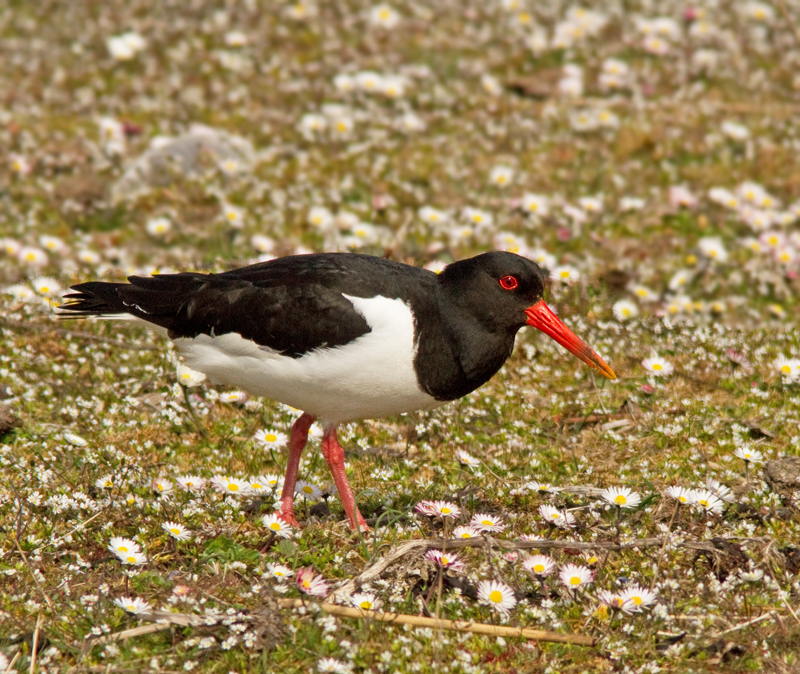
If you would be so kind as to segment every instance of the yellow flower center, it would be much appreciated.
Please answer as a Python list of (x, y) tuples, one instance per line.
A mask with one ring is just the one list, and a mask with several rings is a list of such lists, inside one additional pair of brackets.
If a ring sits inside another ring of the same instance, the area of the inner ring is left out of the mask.
[(119, 546), (118, 549), (121, 552), (128, 552), (128, 550), (127, 546)]
[(619, 494), (614, 500), (615, 503), (619, 505), (624, 505), (628, 502), (625, 496), (621, 494)]
[(274, 434), (267, 434), (265, 437), (265, 439), (269, 442), (273, 442), (277, 441), (277, 436)]
[(567, 270), (562, 270), (560, 273), (561, 278), (567, 278), (570, 276), (570, 272)]
[(441, 509), (441, 513), (444, 514), (449, 514), (451, 513), (451, 509), (447, 507), (442, 507)]
[(499, 603), (502, 601), (503, 597), (502, 593), (498, 590), (493, 590), (489, 595), (489, 600), (495, 603)]
[(656, 363), (652, 365), (652, 369), (656, 371), (661, 371), (663, 368), (662, 364)]
[(281, 527), (279, 521), (278, 523), (277, 521), (270, 524), (268, 527), (274, 531), (280, 531)]
[(313, 488), (309, 486), (304, 486), (302, 489), (305, 493), (310, 494), (314, 493), (313, 492)]
[(537, 573), (542, 573), (544, 570), (544, 565), (542, 564), (538, 564), (534, 566), (534, 571)]
[(469, 532), (465, 532), (461, 534), (461, 537), (467, 539), (472, 537)]
[(642, 604), (643, 602), (642, 598), (638, 596), (631, 598), (631, 601), (637, 606)]
[(446, 566), (447, 565), (450, 563), (448, 558), (446, 556), (442, 556), (440, 559), (442, 565)]
[(581, 578), (577, 576), (574, 576), (569, 579), (571, 585), (573, 586), (577, 586), (581, 584)]
[(135, 556), (129, 556), (126, 558), (129, 563), (134, 563), (136, 560)]
[(372, 602), (368, 600), (365, 600), (360, 603), (360, 607), (367, 610), (372, 608)]
[(174, 527), (169, 529), (170, 533), (177, 535), (178, 535), (181, 533), (180, 529)]
[(228, 485), (228, 489), (231, 491), (235, 491), (234, 492), (239, 490), (239, 486), (238, 485), (233, 483), (229, 483)]

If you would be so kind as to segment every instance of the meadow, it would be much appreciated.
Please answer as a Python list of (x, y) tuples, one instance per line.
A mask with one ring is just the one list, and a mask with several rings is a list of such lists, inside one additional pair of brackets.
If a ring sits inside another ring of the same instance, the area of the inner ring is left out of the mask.
[[(800, 1), (734, 3), (620, 0), (584, 5), (526, 0), (339, 2), (81, 0), (76, 2), (6, 2), (0, 15), (0, 672), (326, 672), (357, 673), (800, 672), (800, 74)], [(290, 254), (352, 250), (434, 269), (489, 249), (517, 252), (550, 269), (546, 302), (616, 370), (617, 381), (606, 381), (536, 330), (520, 331), (514, 354), (492, 381), (463, 399), (435, 410), (349, 424), (340, 432), (351, 482), (371, 532), (351, 533), (318, 447), (322, 429), (314, 425), (300, 469), (296, 528), (283, 525), (272, 516), (286, 464), (286, 437), (299, 410), (217, 386), (184, 367), (170, 343), (133, 321), (65, 321), (57, 312), (72, 284), (189, 270), (215, 272)], [(381, 612), (486, 625), (487, 634), (382, 621)], [(490, 633), (501, 626), (560, 634), (562, 641)]]

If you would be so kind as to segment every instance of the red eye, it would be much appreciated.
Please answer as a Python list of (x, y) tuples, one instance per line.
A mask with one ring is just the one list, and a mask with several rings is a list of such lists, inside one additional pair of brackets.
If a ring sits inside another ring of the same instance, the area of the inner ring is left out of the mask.
[(502, 277), (499, 281), (501, 287), (507, 290), (515, 290), (518, 286), (518, 280), (514, 277), (509, 275)]

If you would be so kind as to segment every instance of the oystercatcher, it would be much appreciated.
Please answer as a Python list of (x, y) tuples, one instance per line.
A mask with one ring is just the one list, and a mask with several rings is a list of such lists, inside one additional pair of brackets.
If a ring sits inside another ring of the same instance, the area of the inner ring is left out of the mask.
[(447, 265), (440, 274), (373, 256), (339, 253), (290, 256), (218, 274), (186, 273), (128, 278), (129, 283), (88, 282), (74, 286), (63, 309), (78, 317), (129, 314), (166, 333), (190, 367), (206, 374), (212, 382), (233, 386), (304, 410), (290, 431), (288, 465), (279, 509), (283, 519), (294, 525), (293, 498), (300, 457), (312, 423), (318, 418), (324, 425), (322, 453), (329, 466), (351, 527), (367, 526), (358, 509), (344, 468), (344, 452), (337, 439), (337, 426), (344, 422), (433, 408), (466, 395), (486, 382), (511, 355), (517, 331), (526, 324), (538, 328), (608, 379), (617, 378), (608, 365), (554, 315), (542, 299), (546, 274), (533, 262), (508, 252), (490, 252)]

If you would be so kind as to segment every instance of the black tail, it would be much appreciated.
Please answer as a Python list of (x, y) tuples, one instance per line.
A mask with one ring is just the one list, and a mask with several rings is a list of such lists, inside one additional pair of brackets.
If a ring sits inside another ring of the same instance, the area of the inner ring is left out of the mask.
[(61, 306), (63, 318), (112, 315), (126, 313), (158, 326), (171, 330), (175, 321), (190, 300), (215, 277), (209, 275), (189, 273), (148, 277), (129, 277), (129, 283), (90, 282), (72, 286), (76, 292), (65, 296), (68, 302)]
[(61, 314), (62, 318), (74, 318), (112, 314), (129, 313), (117, 291), (127, 284), (119, 283), (89, 282), (70, 287), (77, 292), (63, 296), (68, 303), (61, 305), (58, 310), (70, 312), (72, 314)]

